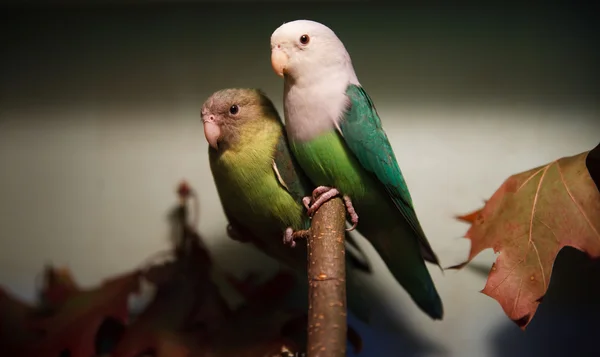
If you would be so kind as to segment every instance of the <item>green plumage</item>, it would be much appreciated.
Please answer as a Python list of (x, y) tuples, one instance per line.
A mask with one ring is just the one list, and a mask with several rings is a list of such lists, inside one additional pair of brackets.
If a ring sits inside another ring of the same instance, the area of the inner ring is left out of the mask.
[[(228, 220), (234, 229), (250, 240), (262, 251), (300, 273), (302, 281), (306, 279), (306, 244), (297, 244), (295, 249), (283, 244), (283, 232), (288, 227), (298, 230), (310, 228), (310, 220), (301, 201), (304, 196), (311, 194), (313, 186), (303, 173), (291, 155), (283, 126), (272, 103), (259, 91), (247, 90), (240, 93), (252, 98), (261, 105), (243, 107), (241, 104), (239, 115), (247, 115), (221, 125), (231, 132), (223, 134), (227, 141), (220, 144), (219, 151), (209, 147), (209, 162), (221, 203)], [(364, 294), (366, 292), (357, 275), (368, 264), (366, 259), (356, 247), (346, 244), (347, 285), (349, 309), (361, 320), (368, 323), (370, 312), (370, 306)], [(223, 104), (224, 109), (230, 105)]]
[[(283, 233), (287, 227), (297, 230), (309, 228), (310, 221), (301, 202), (301, 197), (292, 195), (285, 187), (290, 188), (291, 192), (306, 192), (307, 182), (300, 178), (301, 172), (297, 171), (290, 155), (286, 153), (287, 147), (282, 125), (277, 119), (263, 114), (263, 116), (247, 122), (240, 128), (237, 144), (224, 151), (216, 151), (209, 147), (209, 161), (219, 197), (229, 223), (243, 235), (251, 235), (255, 244), (267, 254), (295, 268), (305, 267), (306, 261), (302, 259), (306, 248), (299, 245), (294, 250), (282, 242)], [(284, 187), (278, 179), (277, 172), (288, 179)], [(279, 163), (276, 172), (273, 165), (275, 158)]]
[[(254, 233), (268, 236), (274, 233), (281, 233), (288, 227), (298, 230), (307, 228), (309, 223), (308, 217), (305, 217), (301, 203), (288, 192), (278, 181), (272, 162), (278, 154), (276, 150), (282, 137), (280, 128), (270, 120), (259, 120), (255, 121), (264, 124), (263, 130), (249, 138), (247, 150), (230, 150), (220, 154), (214, 150), (209, 150), (209, 158), (212, 171), (221, 201), (228, 216), (234, 216), (243, 226), (251, 226)], [(294, 182), (286, 182), (287, 187), (292, 187), (296, 191), (301, 190), (302, 182), (297, 178)], [(288, 165), (288, 177), (295, 174), (293, 165)], [(244, 131), (243, 136), (249, 135)]]
[(407, 291), (420, 308), (435, 319), (441, 319), (443, 315), (443, 305), (424, 262), (423, 258), (437, 263), (437, 258), (431, 249), (417, 218), (409, 192), (388, 139), (382, 128), (380, 119), (370, 98), (361, 87), (349, 85), (346, 93), (351, 103), (339, 125), (339, 132), (333, 129), (305, 142), (291, 141), (292, 152), (303, 169), (315, 185), (332, 186), (351, 198), (359, 218), (357, 230), (371, 242), (397, 280)]

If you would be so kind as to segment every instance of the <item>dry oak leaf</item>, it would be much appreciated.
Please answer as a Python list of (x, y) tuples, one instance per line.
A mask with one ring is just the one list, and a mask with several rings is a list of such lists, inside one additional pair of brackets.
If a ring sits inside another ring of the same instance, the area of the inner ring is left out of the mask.
[[(145, 352), (155, 353), (156, 357), (165, 356), (179, 356), (188, 353), (187, 347), (173, 339), (199, 322), (211, 325), (214, 319), (219, 319), (223, 312), (218, 289), (212, 282), (202, 267), (203, 262), (199, 259), (194, 261), (176, 261), (175, 268), (169, 280), (158, 285), (156, 294), (153, 300), (127, 329), (113, 352), (111, 357), (136, 357)], [(198, 269), (192, 269), (195, 267), (186, 263), (196, 263)], [(206, 309), (201, 311), (205, 305)]]
[(186, 321), (195, 315), (194, 311), (199, 302), (212, 315), (220, 309), (218, 297), (218, 291), (214, 285), (203, 283), (199, 278), (189, 274), (180, 276), (174, 276), (174, 286), (159, 286), (159, 290), (153, 301), (128, 329), (110, 357), (136, 357), (145, 351), (157, 357), (247, 357), (279, 356), (282, 346), (293, 346), (292, 342), (278, 334), (280, 325), (288, 318), (289, 314), (279, 311), (277, 303), (282, 300), (278, 295), (286, 295), (291, 286), (288, 275), (280, 275), (257, 287), (251, 296), (252, 305), (244, 305), (232, 315), (222, 316), (222, 321), (205, 321), (208, 328), (193, 329)]
[(73, 296), (80, 292), (80, 289), (74, 280), (69, 268), (65, 267), (61, 267), (57, 268), (49, 265), (44, 268), (44, 285), (40, 293), (41, 297), (42, 303), (48, 307), (55, 307), (60, 305)]
[(291, 293), (296, 282), (295, 275), (281, 270), (274, 276), (249, 291), (237, 290), (246, 297), (246, 302), (237, 308), (227, 322), (220, 329), (211, 331), (200, 341), (199, 356), (222, 357), (253, 357), (280, 356), (283, 349), (289, 350), (294, 353), (299, 352), (299, 346), (288, 336), (282, 336), (282, 330), (286, 324), (306, 314), (306, 312), (288, 308), (285, 304), (285, 297)]
[(21, 356), (52, 357), (59, 356), (63, 351), (68, 350), (71, 357), (87, 357), (95, 355), (95, 337), (100, 326), (107, 317), (111, 317), (124, 324), (128, 318), (128, 296), (138, 290), (140, 273), (136, 271), (116, 277), (106, 281), (98, 288), (87, 290), (82, 290), (66, 299), (54, 312), (51, 316), (34, 320), (31, 325), (37, 330), (41, 330), (45, 333), (36, 343), (27, 345)]
[(482, 209), (456, 219), (473, 222), (465, 237), (471, 240), (471, 249), (467, 263), (484, 249), (491, 248), (500, 253), (492, 267), (485, 287), (481, 292), (497, 300), (507, 315), (524, 330), (529, 323), (548, 287), (554, 261), (560, 249), (566, 246), (577, 248), (594, 258), (600, 256), (600, 195), (585, 165), (588, 151), (574, 156), (562, 158), (543, 166), (509, 177), (486, 203)]
[(34, 307), (18, 299), (1, 288), (0, 289), (0, 355), (5, 356), (17, 356), (22, 347), (36, 340), (38, 336), (28, 328), (28, 321), (36, 312)]
[(189, 334), (177, 334), (165, 332), (160, 340), (155, 351), (152, 355), (154, 357), (279, 357), (289, 355), (282, 352), (287, 352), (291, 357), (298, 350), (293, 341), (284, 338), (280, 338), (265, 341), (259, 340), (247, 345), (230, 345), (214, 348), (208, 336)]

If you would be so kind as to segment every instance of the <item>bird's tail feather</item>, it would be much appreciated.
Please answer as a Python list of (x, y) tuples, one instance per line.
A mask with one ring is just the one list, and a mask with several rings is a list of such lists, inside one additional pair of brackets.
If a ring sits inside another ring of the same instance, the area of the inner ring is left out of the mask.
[(441, 320), (444, 314), (442, 301), (439, 295), (421, 254), (417, 239), (408, 225), (400, 224), (400, 226), (397, 221), (395, 227), (374, 229), (370, 230), (372, 232), (365, 232), (365, 235), (379, 254), (395, 279), (408, 293), (417, 305), (434, 320)]

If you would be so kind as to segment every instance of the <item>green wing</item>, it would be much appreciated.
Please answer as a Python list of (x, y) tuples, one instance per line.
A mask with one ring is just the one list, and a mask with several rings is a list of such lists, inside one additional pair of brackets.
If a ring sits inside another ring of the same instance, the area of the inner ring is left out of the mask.
[(397, 162), (394, 152), (382, 127), (381, 122), (374, 105), (367, 93), (361, 87), (354, 85), (349, 85), (346, 91), (350, 104), (344, 118), (338, 126), (346, 144), (356, 157), (364, 169), (374, 174), (381, 184), (383, 184), (395, 205), (409, 223), (419, 239), (422, 255), (425, 260), (439, 265), (438, 259), (431, 247), (419, 223), (408, 188)]
[[(279, 137), (280, 138), (276, 146), (273, 162), (273, 168), (279, 182), (290, 194), (296, 200), (301, 203), (303, 197), (311, 195), (314, 186), (302, 170), (297, 162), (291, 154), (286, 134)], [(371, 272), (372, 268), (369, 259), (350, 235), (346, 233), (346, 249), (349, 257), (356, 266), (367, 272)]]

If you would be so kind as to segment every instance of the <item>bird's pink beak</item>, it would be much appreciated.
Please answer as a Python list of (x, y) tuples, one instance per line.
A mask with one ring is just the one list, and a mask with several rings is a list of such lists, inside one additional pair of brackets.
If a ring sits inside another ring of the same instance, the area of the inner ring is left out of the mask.
[(278, 76), (283, 77), (285, 73), (289, 58), (287, 54), (281, 49), (279, 45), (272, 49), (271, 57), (271, 61), (272, 67), (274, 71)]
[(219, 125), (215, 121), (215, 116), (211, 114), (204, 115), (203, 113), (202, 118), (203, 124), (205, 137), (209, 145), (216, 150), (218, 150), (218, 141), (221, 135), (221, 129)]

